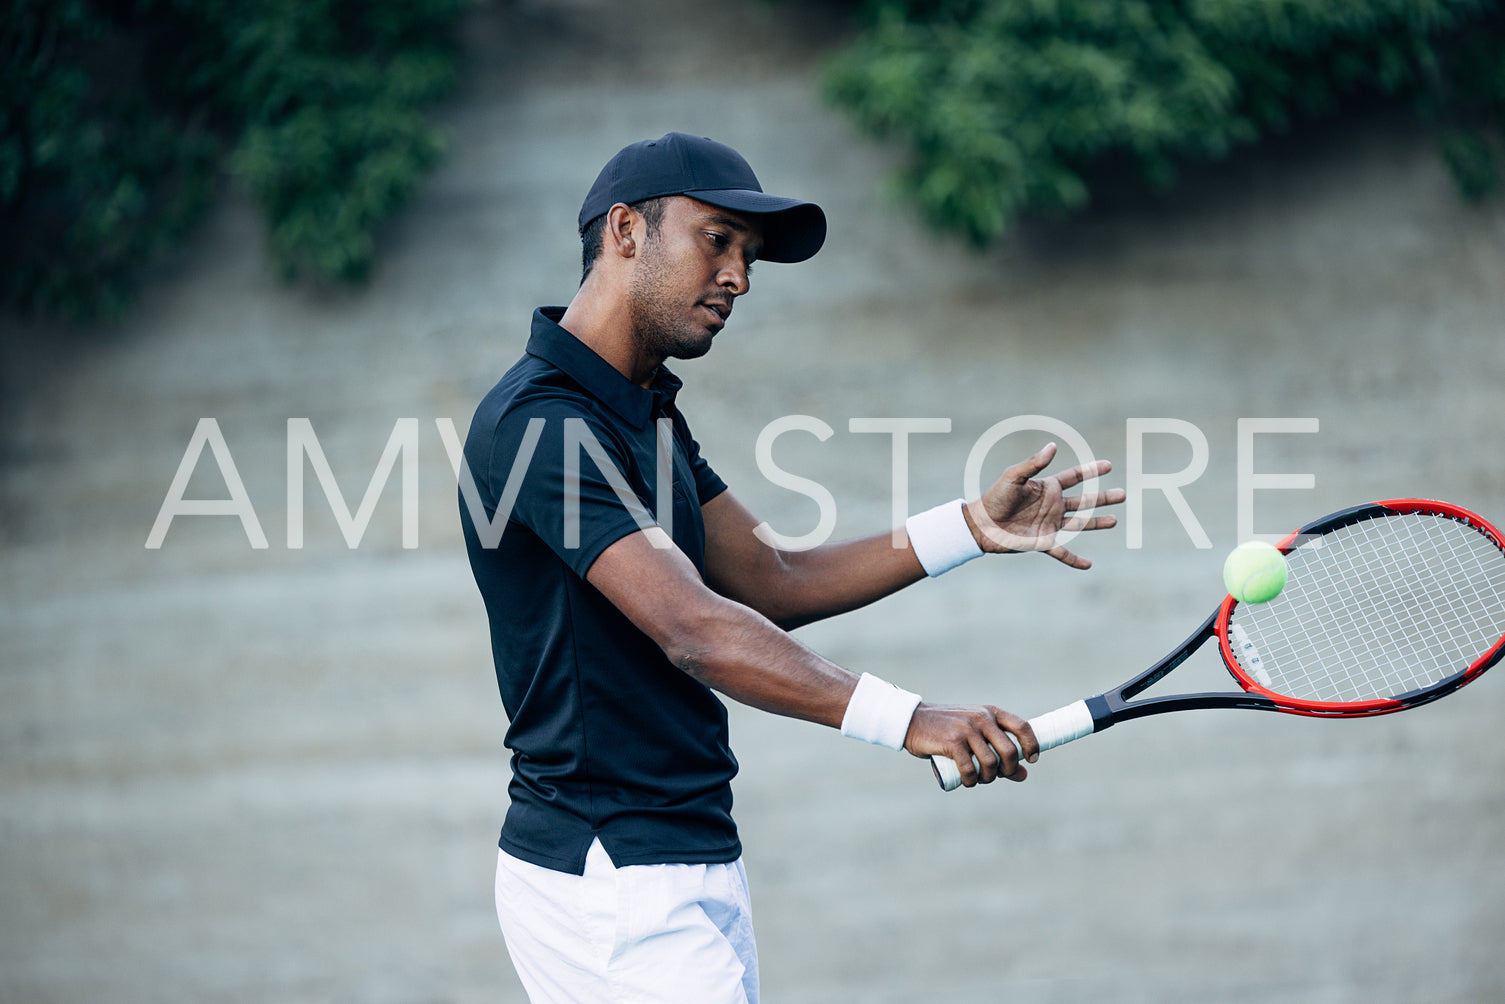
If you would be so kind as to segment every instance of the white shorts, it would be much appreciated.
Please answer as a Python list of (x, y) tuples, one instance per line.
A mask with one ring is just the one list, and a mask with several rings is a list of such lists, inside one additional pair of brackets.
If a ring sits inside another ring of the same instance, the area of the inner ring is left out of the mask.
[(499, 851), (495, 888), (497, 914), (511, 958), (532, 1004), (758, 1004), (758, 968), (745, 870), (740, 859), (729, 864), (664, 864), (615, 867), (599, 841), (592, 841), (582, 876), (546, 869)]

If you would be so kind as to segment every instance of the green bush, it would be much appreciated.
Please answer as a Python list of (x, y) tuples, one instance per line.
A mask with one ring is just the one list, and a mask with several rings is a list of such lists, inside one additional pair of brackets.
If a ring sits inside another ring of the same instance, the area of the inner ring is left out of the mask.
[(1292, 125), (1373, 98), (1411, 101), (1437, 124), (1443, 155), (1466, 195), (1480, 196), (1500, 189), (1499, 136), (1505, 121), (1505, 26), (1497, 0), (927, 0), (870, 4), (870, 27), (827, 68), (828, 94), (867, 130), (905, 143), (913, 156), (898, 185), (939, 226), (960, 231), (981, 245), (1001, 235), (1021, 212), (1077, 210), (1089, 201), (1094, 180), (1129, 169), (1153, 189), (1168, 189), (1185, 163), (1215, 159)]
[(80, 318), (116, 313), (126, 305), (144, 264), (183, 238), (202, 217), (225, 168), (243, 185), (266, 219), (270, 250), (284, 275), (357, 281), (370, 271), (375, 229), (400, 206), (443, 151), (442, 135), (424, 113), (454, 82), (458, 65), (452, 30), (466, 0), (11, 0), (0, 21), (0, 212), (7, 238), (0, 252), (0, 297), (7, 309)]

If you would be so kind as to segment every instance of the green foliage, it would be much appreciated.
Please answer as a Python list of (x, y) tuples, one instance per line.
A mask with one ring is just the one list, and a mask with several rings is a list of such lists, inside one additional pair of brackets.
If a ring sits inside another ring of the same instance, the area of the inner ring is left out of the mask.
[(458, 66), (451, 31), (465, 0), (12, 0), (0, 18), (0, 216), (7, 238), (0, 250), (0, 297), (8, 308), (78, 318), (118, 312), (127, 302), (144, 263), (182, 239), (202, 217), (224, 167), (242, 183), (267, 220), (270, 250), (285, 275), (356, 281), (371, 269), (375, 230), (402, 204), (443, 151), (442, 137), (424, 111), (453, 85)]
[[(0, 22), (0, 219), (6, 237), (0, 248), (0, 298), (9, 306), (76, 316), (118, 311), (128, 299), (129, 278), (139, 264), (183, 236), (207, 206), (217, 141), (201, 129), (169, 122), (154, 110), (139, 55), (112, 37), (113, 25), (84, 0), (20, 0), (11, 4)], [(125, 86), (100, 88), (98, 78), (112, 74)]]
[(364, 279), (372, 263), (374, 227), (401, 205), (443, 151), (443, 139), (423, 110), (452, 87), (457, 67), (446, 29), (462, 9), (462, 0), (430, 0), (420, 3), (391, 0), (261, 0), (259, 16), (250, 20), (238, 14), (245, 4), (217, 0), (201, 3), (221, 31), (215, 41), (224, 58), (202, 60), (206, 90), (220, 98), (244, 128), (230, 164), (268, 216), (274, 256), (288, 277), (306, 273), (350, 281)]
[(898, 185), (939, 226), (961, 231), (980, 245), (997, 237), (1023, 211), (1070, 211), (1088, 203), (1094, 178), (1128, 168), (1155, 190), (1173, 186), (1180, 164), (1224, 157), (1238, 147), (1373, 96), (1414, 101), (1440, 125), (1442, 151), (1466, 195), (1482, 195), (1500, 187), (1498, 137), (1505, 120), (1505, 26), (1495, 0), (891, 0), (870, 4), (872, 24), (828, 69), (827, 90), (866, 130), (901, 140), (914, 154)]

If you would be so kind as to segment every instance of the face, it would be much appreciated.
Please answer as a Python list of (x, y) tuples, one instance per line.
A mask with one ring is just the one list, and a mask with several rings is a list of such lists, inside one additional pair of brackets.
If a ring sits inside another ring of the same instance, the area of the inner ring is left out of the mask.
[(637, 263), (629, 283), (629, 307), (634, 330), (642, 348), (650, 357), (689, 359), (704, 355), (730, 315), (734, 300), (749, 290), (751, 269), (762, 242), (761, 221), (755, 216), (742, 214), (683, 197), (673, 197), (665, 201), (663, 216), (654, 235), (638, 239)]

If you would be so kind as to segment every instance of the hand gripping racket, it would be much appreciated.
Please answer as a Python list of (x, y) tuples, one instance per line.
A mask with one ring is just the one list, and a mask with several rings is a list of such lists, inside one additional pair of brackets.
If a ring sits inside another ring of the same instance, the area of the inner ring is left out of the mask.
[[(1285, 590), (1267, 604), (1240, 604), (1230, 595), (1178, 649), (1117, 688), (1029, 720), (1042, 752), (1103, 730), (1117, 722), (1166, 712), (1211, 708), (1244, 708), (1318, 717), (1361, 717), (1405, 710), (1445, 696), (1482, 674), (1505, 653), (1505, 544), (1499, 531), (1473, 512), (1447, 503), (1401, 498), (1352, 507), (1312, 522), (1280, 543), (1290, 569)], [(1216, 637), (1224, 665), (1242, 690), (1235, 692), (1189, 693), (1134, 701), (1136, 696), (1171, 673), (1207, 640)], [(953, 790), (962, 780), (956, 762), (938, 755), (931, 760), (942, 789)]]

